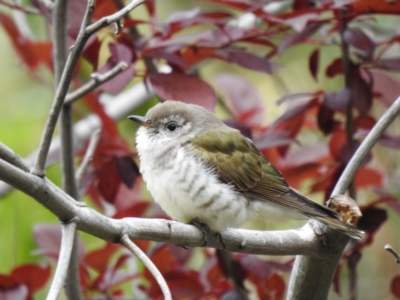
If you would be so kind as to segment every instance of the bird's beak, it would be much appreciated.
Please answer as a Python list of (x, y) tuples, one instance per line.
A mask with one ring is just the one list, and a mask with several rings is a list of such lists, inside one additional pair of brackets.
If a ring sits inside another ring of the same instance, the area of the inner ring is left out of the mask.
[(151, 125), (151, 124), (150, 120), (145, 117), (141, 116), (131, 115), (132, 116), (128, 116), (128, 120), (129, 119), (135, 122), (136, 122), (145, 127), (150, 127)]

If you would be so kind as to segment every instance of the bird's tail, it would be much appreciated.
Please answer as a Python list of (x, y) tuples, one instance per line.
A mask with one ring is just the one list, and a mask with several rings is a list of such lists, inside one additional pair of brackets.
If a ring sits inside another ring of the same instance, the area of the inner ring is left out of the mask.
[(329, 227), (342, 233), (352, 238), (359, 240), (364, 238), (365, 236), (365, 232), (355, 227), (340, 220), (329, 217), (311, 216), (309, 216), (309, 217), (329, 226)]

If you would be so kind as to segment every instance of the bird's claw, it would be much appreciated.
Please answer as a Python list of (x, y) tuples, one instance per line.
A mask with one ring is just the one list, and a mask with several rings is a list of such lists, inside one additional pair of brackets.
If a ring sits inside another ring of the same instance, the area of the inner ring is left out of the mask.
[(215, 233), (215, 236), (218, 237), (219, 240), (222, 246), (222, 250), (225, 250), (225, 244), (223, 240), (222, 236), (220, 232)]
[(206, 246), (206, 245), (208, 241), (207, 237), (210, 231), (210, 229), (208, 225), (202, 222), (197, 218), (196, 218), (191, 221), (188, 223), (195, 226), (202, 231), (203, 235), (203, 239), (204, 241), (202, 245), (200, 246), (202, 247)]

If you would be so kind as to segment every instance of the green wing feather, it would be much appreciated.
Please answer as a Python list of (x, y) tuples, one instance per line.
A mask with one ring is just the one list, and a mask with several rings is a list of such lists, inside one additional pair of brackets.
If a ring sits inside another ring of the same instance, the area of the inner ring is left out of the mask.
[(294, 210), (308, 217), (313, 218), (351, 237), (359, 239), (363, 237), (364, 233), (353, 226), (341, 221), (338, 213), (309, 199), (297, 191), (288, 186), (280, 172), (266, 159), (262, 155), (250, 140), (245, 137), (238, 131), (225, 126), (225, 128), (201, 132), (186, 145), (197, 158), (201, 159), (204, 163), (215, 171), (221, 181), (232, 185), (247, 198), (268, 201)]
[(288, 186), (280, 172), (266, 159), (262, 155), (250, 140), (243, 136), (239, 131), (229, 128), (217, 129), (219, 130), (206, 131), (198, 134), (191, 141), (189, 145), (193, 153), (210, 167), (215, 170), (221, 181), (232, 185), (245, 196), (259, 200), (269, 201), (279, 205), (294, 209), (301, 213), (310, 217), (316, 216), (321, 217), (332, 217), (338, 219), (338, 214), (332, 210), (328, 208), (310, 200), (293, 189)]

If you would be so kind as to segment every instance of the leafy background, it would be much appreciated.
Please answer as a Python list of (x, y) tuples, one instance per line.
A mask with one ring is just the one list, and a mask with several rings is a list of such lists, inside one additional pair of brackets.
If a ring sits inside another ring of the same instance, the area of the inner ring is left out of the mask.
[[(281, 54), (273, 57), (273, 62), (281, 67), (274, 68), (273, 73), (257, 72), (234, 63), (213, 59), (201, 64), (197, 71), (203, 80), (214, 86), (223, 80), (226, 73), (238, 74), (249, 82), (253, 94), (258, 95), (265, 109), (262, 113), (262, 125), (270, 125), (286, 112), (296, 97), (291, 98), (281, 105), (277, 106), (277, 100), (286, 95), (296, 93), (313, 93), (317, 91), (339, 91), (343, 88), (344, 80), (342, 73), (335, 77), (327, 76), (326, 71), (334, 59), (341, 56), (339, 45), (322, 45), (317, 39), (289, 47)], [(12, 45), (12, 38), (0, 26), (0, 68), (2, 72), (0, 87), (3, 96), (0, 102), (0, 140), (22, 156), (26, 156), (37, 147), (52, 99), (51, 72), (41, 67), (39, 76), (22, 62)], [(58, 223), (52, 214), (20, 192), (15, 191), (0, 200), (0, 219), (3, 224), (0, 228), (0, 255), (0, 274), (10, 274), (18, 266), (38, 262), (46, 272), (45, 266), (56, 253), (48, 241), (41, 244), (41, 237), (55, 231), (53, 226), (38, 225), (45, 223)], [(400, 269), (383, 247), (388, 241), (396, 249), (400, 249), (400, 234), (399, 207), (381, 203), (378, 210), (374, 210), (366, 225), (372, 227), (381, 225), (376, 233), (372, 244), (363, 248), (357, 270), (359, 278), (358, 295), (359, 299), (390, 299), (400, 297), (399, 293), (390, 289), (394, 276), (399, 276)], [(396, 58), (385, 71), (389, 79), (375, 80), (375, 95), (371, 115), (379, 117), (385, 109), (383, 98), (392, 102), (400, 90), (398, 79), (398, 45), (396, 41), (400, 20), (398, 16), (387, 15), (361, 15), (358, 26), (367, 32), (376, 27), (374, 41), (382, 48), (390, 36), (394, 38), (386, 53), (390, 57)], [(367, 182), (362, 190), (357, 191), (357, 198), (362, 207), (383, 196), (376, 193), (374, 186), (382, 187), (397, 199), (399, 195), (398, 183), (399, 175), (398, 141), (393, 137), (391, 148), (377, 146), (373, 151), (373, 160), (367, 165), (378, 171), (377, 176)], [(174, 248), (159, 245), (151, 249), (153, 260), (173, 262), (171, 270), (163, 270), (168, 267), (164, 264), (159, 267), (170, 276), (169, 285), (179, 282), (180, 276), (193, 283), (186, 295), (201, 290), (193, 270), (204, 268), (203, 261), (208, 261), (215, 269), (218, 264), (213, 251), (194, 250), (192, 255)], [(86, 250), (86, 266), (90, 266), (90, 274), (104, 274), (127, 263), (128, 256), (117, 249), (89, 236), (81, 234)], [(223, 6), (224, 11), (232, 11), (223, 4), (230, 1), (209, 1), (214, 3), (191, 1), (156, 1), (156, 20), (165, 21), (173, 12), (193, 9), (196, 5), (210, 12)], [(307, 118), (300, 133), (295, 136), (300, 143), (291, 147), (292, 152), (305, 146), (329, 142), (329, 138), (315, 128), (316, 109), (307, 111)], [(266, 275), (266, 287), (278, 291), (277, 300), (282, 296), (283, 285), (281, 277), (287, 282), (289, 257), (261, 257), (262, 260), (274, 260), (278, 265), (265, 265), (275, 271)], [(315, 180), (282, 165), (284, 173), (305, 192), (309, 191)], [(268, 221), (245, 224), (247, 228), (270, 229), (293, 228), (302, 224), (296, 221)], [(348, 298), (349, 270), (344, 259), (340, 278), (342, 298), (332, 289), (330, 299)], [(125, 120), (118, 124), (119, 131), (129, 146), (127, 153), (134, 148), (133, 133), (136, 127)], [(46, 40), (45, 21), (30, 16), (30, 23), (35, 32)], [(144, 290), (151, 295), (157, 295), (156, 285), (145, 271), (137, 282), (139, 286), (145, 282), (151, 282)], [(92, 69), (91, 64), (82, 60), (79, 75), (83, 81), (87, 80)], [(366, 53), (371, 46), (365, 38), (349, 40), (355, 48), (362, 49)], [(56, 165), (48, 169), (47, 176), (53, 181), (60, 185), (60, 168)], [(140, 200), (151, 200), (138, 178), (134, 187)], [(144, 206), (134, 208), (136, 213), (141, 209), (148, 216), (161, 216), (162, 212), (153, 207)], [(229, 111), (219, 103), (215, 109), (220, 117), (226, 119), (231, 118)], [(200, 32), (211, 27), (207, 24), (185, 30), (177, 35)], [(142, 114), (158, 101), (154, 98), (132, 113)], [(224, 277), (219, 273), (208, 281), (221, 284), (221, 291), (229, 290), (230, 285), (214, 278)], [(247, 45), (246, 49), (261, 56), (265, 55), (265, 50), (257, 45)], [(107, 62), (109, 53), (104, 46), (99, 57), (99, 67)], [(142, 19), (148, 15), (142, 6), (132, 14), (134, 18)], [(397, 120), (388, 132), (395, 137), (400, 134), (399, 124)], [(244, 265), (251, 266), (254, 262), (247, 256), (240, 256), (236, 258)], [(97, 256), (107, 257), (111, 257), (106, 265), (99, 265)], [(104, 287), (94, 281), (91, 287), (95, 292), (103, 291)], [(141, 34), (146, 35), (151, 33), (149, 26), (140, 26)], [(323, 201), (324, 193), (311, 194), (313, 199)], [(273, 42), (279, 44), (294, 31), (290, 32)], [(37, 299), (44, 298), (45, 289), (36, 294)], [(126, 283), (121, 289), (126, 292), (131, 288)], [(214, 272), (201, 270), (211, 278)], [(132, 271), (132, 266), (125, 266), (123, 270)], [(350, 262), (359, 261), (355, 254)], [(91, 252), (103, 246), (102, 252)], [(142, 79), (137, 77), (129, 86)], [(83, 114), (78, 109), (76, 119)], [(11, 10), (0, 8), (9, 15)], [(143, 248), (148, 249), (149, 244), (142, 244)], [(93, 103), (90, 110), (97, 111)], [(44, 254), (37, 254), (38, 247)], [(90, 107), (90, 99), (85, 103)], [(93, 203), (87, 197), (86, 202)], [(387, 212), (387, 221), (383, 215)], [(111, 290), (119, 292), (113, 286)], [(254, 284), (260, 279), (253, 279)], [(392, 14), (399, 13), (393, 9)]]

